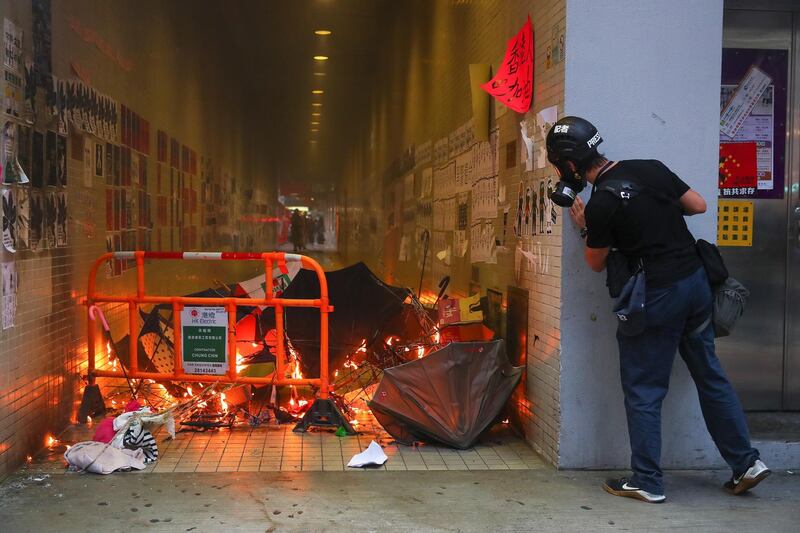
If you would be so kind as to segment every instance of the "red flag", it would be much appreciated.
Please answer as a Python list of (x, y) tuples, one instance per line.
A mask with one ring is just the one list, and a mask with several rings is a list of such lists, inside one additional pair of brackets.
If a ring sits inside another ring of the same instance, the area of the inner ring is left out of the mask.
[(719, 168), (719, 188), (727, 188), (756, 187), (757, 179), (757, 155), (755, 142), (735, 142), (733, 143), (720, 143)]
[(487, 92), (509, 108), (520, 113), (525, 113), (530, 109), (533, 93), (533, 78), (534, 56), (533, 30), (529, 16), (527, 21), (517, 35), (508, 41), (506, 53), (495, 77), (480, 86)]

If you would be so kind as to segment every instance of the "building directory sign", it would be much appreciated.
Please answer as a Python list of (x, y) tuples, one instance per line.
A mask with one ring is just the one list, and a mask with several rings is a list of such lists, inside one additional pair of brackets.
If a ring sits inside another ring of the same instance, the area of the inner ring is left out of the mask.
[(184, 371), (189, 374), (224, 375), (228, 368), (228, 313), (224, 307), (185, 307), (181, 312), (182, 355)]

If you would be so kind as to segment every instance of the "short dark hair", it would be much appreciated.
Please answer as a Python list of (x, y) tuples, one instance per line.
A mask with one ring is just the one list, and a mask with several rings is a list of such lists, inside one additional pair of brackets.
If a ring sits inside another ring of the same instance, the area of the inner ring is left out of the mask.
[(595, 152), (591, 157), (582, 162), (579, 166), (580, 166), (579, 170), (583, 172), (587, 171), (600, 166), (605, 163), (608, 159), (603, 154), (599, 152)]

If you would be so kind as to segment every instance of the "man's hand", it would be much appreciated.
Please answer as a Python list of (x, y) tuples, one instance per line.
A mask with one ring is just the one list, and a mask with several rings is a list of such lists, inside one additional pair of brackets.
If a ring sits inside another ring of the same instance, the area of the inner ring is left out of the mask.
[(584, 212), (585, 206), (581, 198), (576, 196), (575, 200), (573, 204), (569, 209), (570, 218), (571, 218), (573, 222), (579, 229), (583, 229), (586, 225)]

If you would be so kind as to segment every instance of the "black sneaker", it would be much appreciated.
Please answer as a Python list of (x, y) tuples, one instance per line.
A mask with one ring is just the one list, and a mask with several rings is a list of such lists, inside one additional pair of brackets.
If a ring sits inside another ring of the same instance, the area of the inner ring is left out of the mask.
[(771, 474), (771, 470), (758, 458), (754, 463), (745, 473), (737, 477), (734, 477), (723, 486), (735, 495), (742, 494), (758, 485), (762, 481)]
[(608, 480), (604, 483), (603, 488), (606, 492), (616, 496), (628, 497), (649, 503), (663, 503), (666, 499), (665, 495), (654, 494), (641, 489), (630, 484), (628, 478), (622, 478), (618, 480)]

